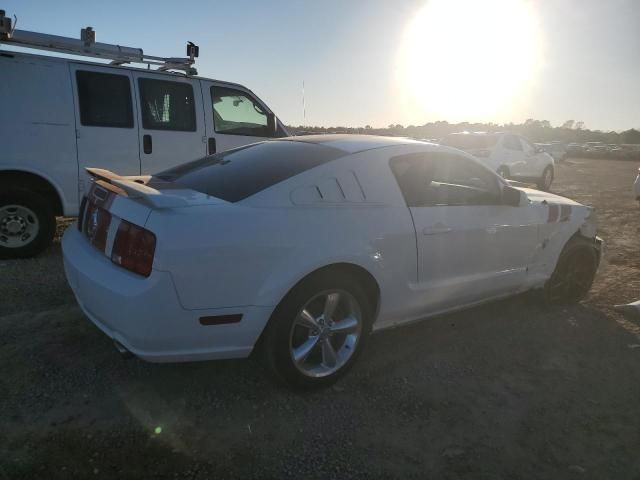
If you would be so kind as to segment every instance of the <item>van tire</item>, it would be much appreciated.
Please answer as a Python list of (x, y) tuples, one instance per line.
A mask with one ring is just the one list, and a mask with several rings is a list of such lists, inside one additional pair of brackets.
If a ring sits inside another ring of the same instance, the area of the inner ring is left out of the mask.
[[(0, 259), (25, 258), (34, 256), (47, 248), (52, 242), (56, 229), (56, 220), (53, 207), (48, 199), (39, 193), (24, 189), (12, 188), (0, 193)], [(14, 237), (19, 233), (15, 230), (22, 227), (29, 239), (23, 243)]]

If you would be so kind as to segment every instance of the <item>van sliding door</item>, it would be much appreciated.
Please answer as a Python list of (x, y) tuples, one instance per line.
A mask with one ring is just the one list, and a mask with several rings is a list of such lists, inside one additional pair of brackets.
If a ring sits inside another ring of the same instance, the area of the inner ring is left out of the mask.
[(134, 79), (138, 90), (140, 134), (139, 142), (142, 174), (153, 174), (182, 163), (203, 157), (206, 153), (204, 118), (200, 89), (197, 80), (171, 75), (142, 72), (134, 72)]

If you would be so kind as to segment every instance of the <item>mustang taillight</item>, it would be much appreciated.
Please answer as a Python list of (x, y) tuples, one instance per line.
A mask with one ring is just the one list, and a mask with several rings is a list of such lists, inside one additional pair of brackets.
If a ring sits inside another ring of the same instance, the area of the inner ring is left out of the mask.
[(111, 257), (112, 262), (140, 275), (147, 277), (151, 274), (155, 250), (156, 238), (153, 233), (143, 228), (123, 220), (122, 220), (119, 226), (114, 240)]
[(86, 203), (86, 213), (83, 214), (84, 219), (81, 225), (82, 230), (92, 245), (104, 253), (106, 246), (106, 242), (108, 231), (111, 221), (111, 214), (106, 210), (91, 203)]

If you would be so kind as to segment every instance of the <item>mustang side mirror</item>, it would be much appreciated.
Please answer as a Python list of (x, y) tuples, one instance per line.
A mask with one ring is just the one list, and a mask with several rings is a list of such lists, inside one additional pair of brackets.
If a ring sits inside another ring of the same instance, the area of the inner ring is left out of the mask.
[(516, 207), (521, 205), (523, 199), (524, 193), (517, 189), (507, 185), (503, 187), (501, 198), (503, 205), (516, 206)]

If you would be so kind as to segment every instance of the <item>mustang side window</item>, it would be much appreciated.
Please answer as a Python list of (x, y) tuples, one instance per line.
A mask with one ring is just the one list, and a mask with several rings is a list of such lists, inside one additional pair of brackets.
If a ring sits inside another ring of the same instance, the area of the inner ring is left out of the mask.
[(264, 137), (268, 137), (272, 136), (269, 130), (267, 113), (264, 108), (247, 93), (239, 90), (223, 87), (213, 86), (210, 91), (213, 105), (214, 125), (216, 133), (226, 134)]
[(439, 156), (430, 188), (439, 192), (435, 197), (438, 204), (451, 205), (483, 205), (499, 203), (500, 190), (496, 176), (479, 164), (460, 156), (447, 154)]
[(434, 152), (430, 154), (411, 154), (391, 159), (391, 167), (408, 206), (412, 207), (474, 205), (486, 205), (499, 203), (500, 190), (498, 181), (494, 174), (485, 168), (465, 158), (452, 154)]

